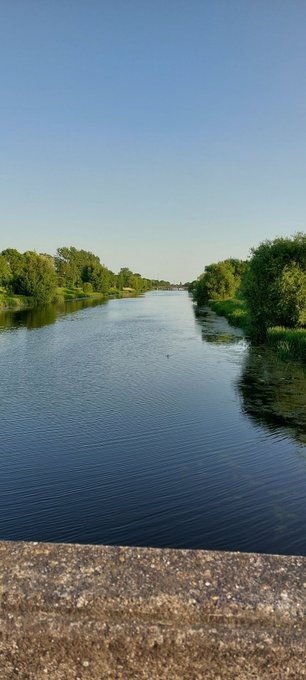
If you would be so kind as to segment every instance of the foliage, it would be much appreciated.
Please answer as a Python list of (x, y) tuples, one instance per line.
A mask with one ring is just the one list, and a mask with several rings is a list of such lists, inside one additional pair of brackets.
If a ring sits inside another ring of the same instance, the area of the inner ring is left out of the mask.
[(6, 264), (8, 275), (5, 285), (9, 289), (13, 292), (17, 284), (18, 278), (22, 271), (24, 266), (24, 256), (15, 249), (13, 248), (9, 248), (2, 251), (0, 255), (4, 260)]
[(15, 295), (8, 292), (2, 289), (0, 292), (0, 310), (10, 309), (14, 309), (18, 310), (27, 309), (34, 305), (34, 301), (32, 298), (20, 295)]
[(124, 289), (131, 290), (137, 294), (149, 290), (153, 287), (159, 287), (167, 282), (143, 278), (139, 273), (133, 273), (128, 267), (123, 267), (117, 275), (100, 262), (99, 257), (89, 251), (79, 250), (72, 246), (68, 247), (64, 246), (58, 249), (54, 258), (48, 254), (39, 254), (29, 251), (23, 254), (12, 248), (4, 249), (0, 255), (0, 286), (4, 287), (4, 292), (0, 299), (0, 307), (7, 307), (8, 294), (11, 296), (9, 306), (19, 305), (19, 301), (25, 296), (35, 303), (45, 303), (50, 301), (74, 299), (86, 295), (93, 297), (112, 295), (123, 296), (125, 293)]
[(83, 288), (77, 287), (79, 288), (70, 287), (72, 288), (64, 287), (57, 287), (56, 294), (58, 299), (62, 299), (64, 301), (72, 300), (81, 299), (84, 297), (84, 292)]
[(133, 273), (128, 267), (123, 267), (120, 271), (117, 278), (117, 283), (119, 290), (123, 290), (125, 288), (130, 288), (138, 292), (143, 292), (152, 288), (153, 282), (148, 279), (142, 278), (139, 273)]
[(306, 323), (306, 235), (300, 233), (290, 238), (277, 238), (272, 241), (265, 241), (257, 248), (252, 250), (252, 255), (242, 287), (242, 291), (245, 298), (253, 329), (260, 336), (265, 336), (268, 327), (275, 326), (300, 327)]
[(243, 300), (235, 299), (230, 299), (222, 301), (210, 301), (209, 305), (218, 315), (225, 316), (232, 325), (237, 326), (243, 328), (247, 331), (249, 331), (250, 321), (249, 323), (249, 318), (245, 304)]
[(293, 263), (285, 266), (283, 270), (276, 279), (273, 289), (275, 295), (277, 308), (278, 322), (295, 327), (299, 327), (305, 325), (306, 321), (306, 272), (298, 265)]
[(93, 288), (91, 283), (89, 282), (85, 282), (83, 285), (83, 291), (85, 295), (91, 295), (93, 291)]
[(241, 279), (245, 272), (247, 266), (246, 262), (240, 260), (229, 258), (229, 259), (208, 265), (202, 275), (197, 282), (191, 284), (191, 290), (194, 298), (197, 304), (206, 304), (210, 300), (223, 300), (235, 297), (240, 286)]
[(11, 279), (11, 270), (9, 264), (6, 259), (3, 255), (0, 255), (0, 286), (7, 286), (9, 283)]
[(191, 282), (186, 282), (184, 285), (187, 289), (190, 294), (193, 295), (198, 282), (198, 280), (194, 280)]
[(272, 327), (267, 330), (267, 341), (270, 346), (275, 348), (282, 358), (286, 359), (289, 358), (297, 359), (306, 363), (306, 330), (301, 328), (290, 329), (283, 327)]
[(14, 284), (14, 293), (32, 297), (36, 303), (47, 303), (52, 301), (55, 297), (57, 281), (54, 266), (47, 257), (38, 254), (34, 252), (28, 251), (23, 255), (23, 268), (20, 273)]
[(120, 291), (124, 288), (131, 288), (137, 292), (142, 292), (150, 289), (152, 285), (150, 281), (141, 277), (139, 273), (133, 273), (128, 267), (123, 267), (117, 275), (100, 262), (100, 258), (89, 251), (79, 250), (72, 246), (59, 248), (55, 257), (55, 266), (58, 278), (58, 285), (66, 287), (83, 287), (84, 284), (90, 283), (94, 292), (98, 292), (104, 295), (108, 294), (110, 290), (115, 288)]
[(89, 281), (90, 274), (92, 270), (101, 266), (99, 257), (88, 251), (82, 250), (78, 250), (72, 246), (70, 247), (62, 247), (58, 248), (55, 258), (54, 258), (56, 271), (58, 276), (58, 282), (60, 286), (73, 287), (77, 287), (81, 286), (83, 282)]
[(151, 285), (153, 289), (160, 289), (160, 290), (164, 289), (168, 289), (171, 285), (169, 281), (163, 280), (158, 280), (152, 279), (151, 281)]

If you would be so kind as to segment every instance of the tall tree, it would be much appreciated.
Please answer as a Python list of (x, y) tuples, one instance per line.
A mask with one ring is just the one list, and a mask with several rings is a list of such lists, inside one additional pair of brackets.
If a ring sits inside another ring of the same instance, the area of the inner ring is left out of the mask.
[(3, 255), (0, 255), (0, 286), (8, 286), (12, 278), (11, 270), (9, 264), (6, 259)]
[(260, 335), (264, 335), (269, 326), (284, 325), (290, 327), (297, 327), (305, 324), (306, 296), (306, 234), (299, 233), (289, 238), (279, 238), (265, 241), (252, 251), (252, 255), (243, 284), (243, 292), (254, 329)]
[(18, 277), (15, 287), (15, 292), (32, 297), (36, 303), (47, 303), (51, 302), (55, 295), (56, 291), (57, 279), (55, 270), (53, 265), (48, 258), (31, 251), (24, 253), (24, 266)]
[(225, 299), (235, 297), (241, 283), (241, 279), (247, 267), (247, 263), (236, 259), (230, 258), (223, 261), (206, 266), (205, 271), (199, 279), (192, 284), (192, 291), (194, 298), (198, 304), (203, 304), (207, 303), (209, 299), (216, 300)]

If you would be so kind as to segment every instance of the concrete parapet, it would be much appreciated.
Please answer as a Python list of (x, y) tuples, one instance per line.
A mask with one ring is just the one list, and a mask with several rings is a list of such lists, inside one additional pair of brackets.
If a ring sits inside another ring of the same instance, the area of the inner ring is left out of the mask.
[(203, 551), (108, 547), (98, 546), (0, 542), (1, 575), (0, 582), (0, 680), (78, 680), (130, 679), (243, 680), (273, 678), (278, 680), (306, 678), (306, 558)]

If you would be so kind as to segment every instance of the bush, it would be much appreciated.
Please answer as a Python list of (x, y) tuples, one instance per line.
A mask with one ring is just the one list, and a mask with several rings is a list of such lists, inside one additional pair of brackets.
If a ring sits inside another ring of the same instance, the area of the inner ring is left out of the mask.
[(85, 282), (83, 285), (83, 290), (85, 295), (91, 295), (93, 292), (93, 287), (91, 283), (89, 282)]
[(241, 278), (245, 271), (247, 263), (237, 259), (229, 258), (229, 259), (208, 265), (199, 280), (192, 285), (192, 290), (193, 296), (197, 304), (206, 304), (210, 300), (224, 300), (230, 298), (235, 298), (241, 282)]
[(14, 293), (32, 297), (35, 302), (41, 304), (50, 302), (54, 299), (56, 292), (56, 274), (53, 265), (46, 256), (38, 255), (37, 253), (28, 251), (23, 255), (24, 263), (23, 268), (16, 280), (14, 286)]
[(261, 337), (266, 335), (268, 327), (277, 326), (285, 326), (293, 328), (302, 326), (306, 321), (306, 234), (297, 234), (290, 238), (278, 238), (272, 241), (265, 241), (257, 248), (252, 250), (252, 256), (242, 286), (242, 291), (245, 298), (249, 315), (255, 333)]

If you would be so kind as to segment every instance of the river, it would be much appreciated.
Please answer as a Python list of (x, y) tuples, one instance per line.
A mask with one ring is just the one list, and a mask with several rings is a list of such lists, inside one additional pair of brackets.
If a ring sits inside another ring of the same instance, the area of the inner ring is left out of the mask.
[(0, 314), (0, 539), (4, 539), (234, 550), (306, 555), (306, 381), (304, 369), (296, 363), (284, 363), (272, 351), (262, 347), (250, 347), (242, 332), (208, 310), (197, 317), (187, 293), (180, 292), (153, 292), (137, 298), (110, 300), (104, 305), (81, 301), (25, 312)]

